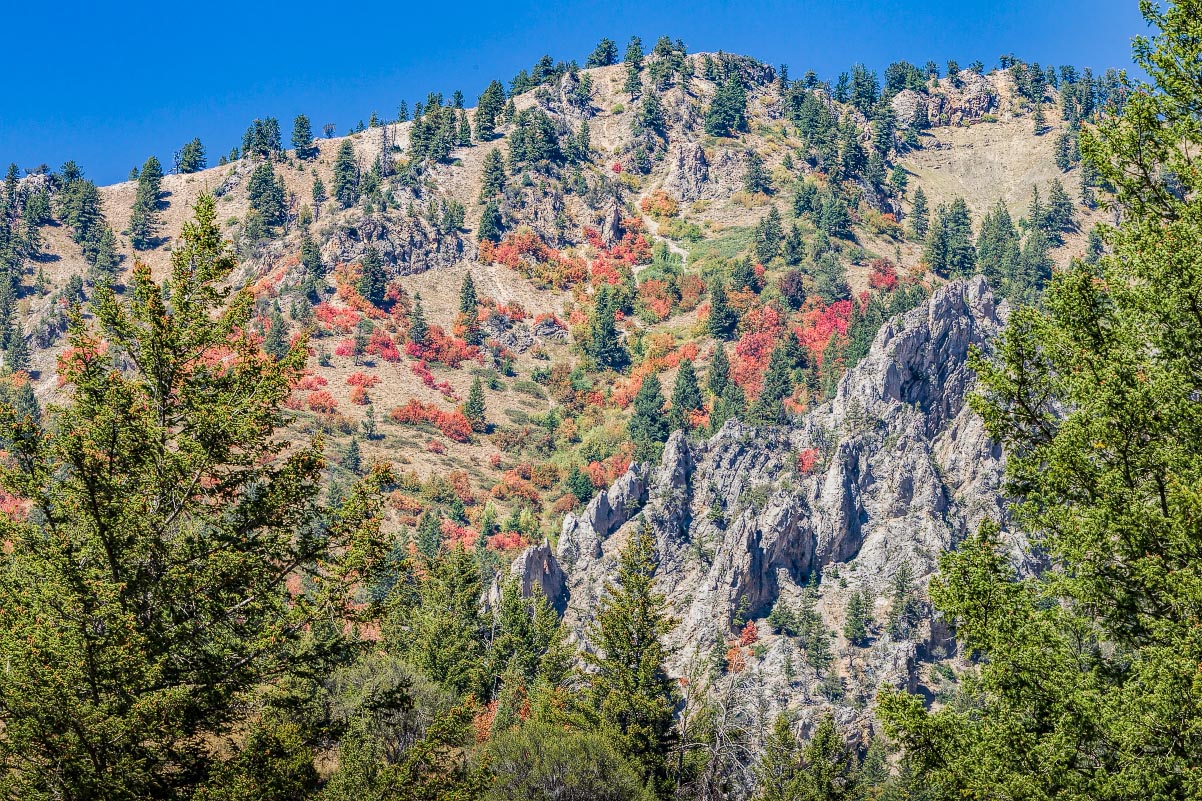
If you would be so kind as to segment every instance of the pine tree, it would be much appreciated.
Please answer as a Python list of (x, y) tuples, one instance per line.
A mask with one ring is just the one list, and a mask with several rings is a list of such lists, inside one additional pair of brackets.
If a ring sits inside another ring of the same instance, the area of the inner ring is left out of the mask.
[(361, 273), (357, 286), (360, 295), (375, 306), (379, 306), (383, 303), (387, 288), (388, 276), (384, 268), (378, 251), (373, 244), (368, 244), (361, 260)]
[(349, 208), (357, 202), (359, 194), (359, 169), (353, 146), (350, 139), (346, 139), (339, 148), (333, 168), (333, 198), (344, 208)]
[(925, 245), (924, 256), (930, 269), (942, 277), (957, 277), (973, 275), (976, 257), (970, 215), (965, 201), (957, 196), (949, 206), (940, 206)]
[(784, 236), (783, 225), (780, 213), (776, 207), (772, 206), (757, 226), (755, 232), (755, 245), (756, 255), (759, 262), (765, 265), (779, 254)]
[(623, 90), (632, 100), (639, 96), (642, 92), (641, 72), (643, 63), (643, 51), (641, 40), (638, 36), (632, 36), (625, 53), (626, 75)]
[(409, 322), (408, 338), (410, 342), (419, 346), (425, 345), (429, 335), (429, 329), (428, 324), (425, 318), (422, 300), (420, 293), (415, 293), (414, 300), (414, 305)]
[(493, 80), (479, 98), (474, 120), (476, 139), (482, 142), (489, 141), (495, 136), (498, 118), (502, 114), (505, 107), (506, 99), (504, 88), (500, 82)]
[(506, 175), (502, 156), (498, 148), (492, 148), (485, 157), (481, 175), (481, 188), (479, 198), (480, 203), (487, 203), (492, 200), (504, 190)]
[(303, 227), (301, 234), (300, 261), (306, 272), (306, 279), (316, 279), (324, 274), (324, 267), (322, 263), (319, 249), (312, 238), (308, 227)]
[(705, 112), (704, 125), (706, 133), (714, 136), (725, 137), (746, 129), (746, 93), (738, 74), (733, 72), (718, 89), (709, 107)]
[(278, 361), (288, 356), (290, 346), (287, 334), (287, 326), (280, 309), (278, 302), (273, 302), (271, 314), (269, 318), (269, 327), (264, 338), (263, 347), (264, 351)]
[(746, 191), (753, 194), (771, 192), (771, 181), (762, 158), (753, 150), (749, 150), (747, 156), (747, 160), (743, 183)]
[(276, 174), (271, 162), (267, 161), (258, 165), (252, 173), (247, 183), (247, 192), (250, 209), (258, 214), (264, 225), (275, 226), (283, 224), (286, 218), (286, 200), (283, 184)]
[(614, 41), (608, 38), (603, 38), (597, 45), (587, 59), (585, 66), (589, 68), (611, 66), (617, 62), (618, 54), (617, 47)]
[(138, 175), (136, 192), (131, 216), (129, 233), (131, 245), (137, 250), (146, 250), (154, 246), (156, 233), (159, 227), (158, 208), (161, 195), (161, 183), (163, 175), (160, 161), (152, 155), (144, 164)]
[(627, 367), (630, 361), (629, 354), (620, 340), (616, 325), (615, 315), (617, 310), (613, 291), (607, 284), (598, 291), (590, 321), (586, 353), (598, 369), (611, 369), (619, 372)]
[(861, 590), (857, 590), (851, 596), (847, 605), (843, 634), (850, 644), (858, 646), (864, 642), (868, 635), (868, 625), (871, 621), (869, 604), (868, 599)]
[(665, 399), (662, 390), (662, 386), (657, 376), (650, 375), (645, 377), (633, 401), (633, 413), (628, 423), (629, 438), (636, 444), (636, 458), (649, 461), (659, 454), (657, 445), (666, 441), (670, 432), (670, 419), (664, 412)]
[(342, 467), (354, 474), (359, 474), (361, 471), (361, 459), (360, 450), (357, 438), (351, 437), (341, 461)]
[(720, 279), (715, 277), (710, 292), (710, 308), (707, 323), (708, 334), (721, 341), (728, 341), (732, 339), (738, 322), (738, 316), (736, 311), (728, 305), (725, 287)]
[(14, 323), (12, 329), (7, 338), (7, 348), (5, 354), (5, 367), (10, 373), (27, 372), (30, 367), (30, 354), (28, 345), (25, 338), (25, 333), (21, 320), (17, 319)]
[[(302, 646), (318, 620), (350, 620), (355, 614), (348, 588), (375, 579), (375, 536), (367, 522), (379, 513), (381, 474), (351, 492), (337, 521), (327, 521), (318, 506), (322, 458), (308, 443), (288, 444), (277, 438), (280, 411), (303, 367), (303, 349), (281, 362), (263, 360), (251, 331), (252, 303), (226, 303), (225, 287), (238, 267), (223, 243), (213, 198), (205, 195), (174, 245), (170, 277), (160, 286), (145, 266), (136, 267), (124, 300), (102, 286), (95, 294), (95, 317), (72, 321), (71, 340), (87, 358), (64, 360), (59, 370), (72, 392), (56, 414), (56, 425), (38, 431), (6, 412), (1, 435), (14, 462), (3, 476), (4, 490), (31, 504), (29, 521), (7, 520), (3, 577), (0, 581), (0, 694), (4, 707), (5, 790), (18, 798), (194, 798), (219, 755), (197, 743), (215, 742), (232, 728), (250, 729), (245, 702), (272, 681), (331, 667), (330, 651)], [(348, 582), (343, 554), (355, 554), (354, 575)], [(294, 582), (307, 586), (305, 604), (295, 603)], [(229, 362), (204, 358), (217, 348), (232, 355)], [(321, 537), (296, 535), (321, 529)]]
[(783, 402), (792, 395), (793, 387), (792, 382), (790, 360), (783, 346), (778, 346), (772, 351), (760, 394), (756, 399), (751, 409), (751, 417), (759, 422), (769, 425), (779, 425), (787, 422), (788, 414)]
[(707, 388), (714, 398), (721, 398), (729, 380), (729, 361), (725, 351), (725, 347), (721, 344), (716, 344), (707, 375)]
[(653, 583), (658, 564), (652, 531), (646, 526), (636, 530), (620, 553), (616, 582), (608, 583), (595, 618), (588, 630), (588, 640), (597, 650), (582, 655), (594, 670), (587, 675), (586, 698), (600, 730), (638, 767), (644, 779), (661, 791), (666, 790), (667, 756), (673, 740), (673, 710), (676, 700), (675, 685), (663, 668), (668, 655), (662, 640), (673, 624), (665, 612), (665, 598), (654, 591)]
[(480, 377), (476, 376), (472, 384), (467, 398), (461, 409), (465, 417), (468, 421), (473, 431), (479, 433), (485, 433), (488, 429), (488, 424), (486, 418), (486, 406), (483, 385)]
[(199, 138), (195, 138), (183, 146), (179, 152), (177, 163), (177, 170), (182, 174), (188, 174), (197, 172), (206, 168), (207, 164), (205, 149)]
[(488, 201), (481, 215), (481, 220), (477, 232), (478, 241), (488, 240), (494, 242), (499, 242), (504, 231), (504, 223), (498, 202), (495, 198)]
[(311, 196), (314, 204), (315, 217), (319, 218), (322, 205), (328, 198), (325, 185), (320, 177), (315, 177), (312, 186)]
[(681, 362), (674, 384), (672, 396), (672, 406), (669, 423), (672, 429), (683, 429), (687, 431), (690, 427), (690, 418), (692, 414), (703, 409), (703, 403), (700, 387), (691, 361), (686, 360)]
[(310, 122), (306, 115), (300, 114), (295, 118), (291, 137), (291, 143), (295, 151), (297, 158), (303, 161), (307, 161), (316, 157), (318, 150), (315, 144)]
[(915, 193), (909, 221), (909, 232), (912, 239), (921, 242), (926, 239), (929, 226), (929, 217), (928, 202), (924, 191), (920, 185)]
[(469, 271), (465, 276), (460, 288), (458, 312), (458, 324), (462, 329), (462, 338), (470, 344), (479, 345), (483, 338), (483, 333), (480, 326), (478, 313), (479, 307), (479, 299), (473, 279)]

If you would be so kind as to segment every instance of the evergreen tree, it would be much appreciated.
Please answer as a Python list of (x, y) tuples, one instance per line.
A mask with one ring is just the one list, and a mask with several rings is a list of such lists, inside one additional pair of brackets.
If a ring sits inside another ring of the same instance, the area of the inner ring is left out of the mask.
[(333, 198), (344, 208), (349, 208), (357, 202), (359, 195), (359, 168), (352, 143), (350, 139), (345, 139), (339, 148), (333, 167)]
[(465, 274), (461, 287), (459, 298), (459, 320), (463, 329), (463, 338), (470, 344), (479, 345), (483, 337), (478, 318), (479, 301), (475, 285), (470, 272)]
[(361, 260), (361, 273), (357, 286), (357, 290), (362, 297), (375, 306), (379, 306), (383, 303), (387, 288), (388, 276), (384, 268), (378, 251), (373, 244), (368, 244)]
[(729, 381), (729, 361), (723, 345), (719, 343), (715, 346), (707, 377), (707, 389), (716, 398), (721, 397)]
[(408, 336), (409, 341), (417, 345), (425, 345), (429, 335), (429, 329), (428, 324), (425, 318), (422, 300), (420, 293), (415, 293), (414, 300), (414, 306), (410, 316)]
[(670, 428), (688, 430), (690, 415), (703, 409), (703, 403), (700, 387), (691, 361), (686, 360), (681, 362), (673, 387), (670, 423)]
[(486, 418), (486, 408), (483, 384), (480, 377), (476, 376), (472, 384), (467, 398), (461, 409), (465, 417), (468, 421), (473, 431), (479, 433), (485, 433), (488, 429), (488, 424)]
[(924, 250), (924, 257), (929, 268), (941, 277), (956, 277), (973, 275), (975, 263), (975, 252), (970, 215), (965, 201), (957, 196), (949, 206), (941, 206), (937, 209), (935, 221), (931, 228)]
[(1008, 210), (1003, 202), (999, 200), (993, 209), (983, 219), (977, 246), (977, 267), (995, 289), (1010, 298), (1015, 284), (1020, 281), (1022, 259), (1019, 244), (1019, 238)]
[(1076, 229), (1075, 214), (1075, 208), (1073, 202), (1058, 179), (1054, 179), (1049, 190), (1048, 207), (1047, 213), (1049, 227), (1053, 230), (1052, 237), (1058, 241), (1062, 239), (1058, 236), (1062, 232)]
[(250, 209), (258, 214), (263, 224), (267, 226), (277, 226), (283, 224), (286, 218), (286, 202), (284, 186), (276, 174), (271, 162), (263, 162), (256, 167), (247, 182), (247, 192)]
[(640, 95), (642, 91), (641, 73), (643, 62), (643, 51), (641, 40), (638, 36), (632, 36), (625, 53), (626, 76), (623, 91), (630, 96), (632, 100)]
[[(38, 431), (6, 411), (2, 438), (14, 460), (2, 478), (6, 491), (31, 504), (29, 521), (7, 519), (0, 589), (0, 695), (5, 726), (3, 753), (6, 791), (19, 798), (192, 798), (220, 755), (207, 746), (235, 727), (249, 728), (245, 703), (268, 682), (331, 667), (340, 657), (302, 646), (317, 620), (351, 620), (355, 614), (348, 589), (374, 577), (374, 533), (363, 522), (378, 515), (380, 475), (352, 492), (338, 519), (327, 524), (317, 504), (322, 458), (309, 444), (285, 446), (275, 435), (283, 404), (304, 363), (303, 345), (282, 362), (264, 361), (250, 332), (252, 304), (243, 300), (226, 305), (224, 289), (238, 266), (223, 244), (213, 198), (202, 195), (173, 250), (171, 276), (159, 286), (145, 267), (135, 269), (127, 301), (98, 287), (93, 321), (73, 320), (72, 342), (90, 358), (65, 360), (59, 371), (73, 389), (54, 426)], [(296, 603), (292, 582), (307, 583), (306, 603)], [(204, 358), (215, 349), (233, 353), (233, 363)], [(347, 582), (345, 555), (352, 555), (355, 580)]]
[(629, 365), (629, 354), (619, 338), (615, 318), (617, 308), (612, 289), (607, 284), (598, 291), (592, 315), (590, 319), (589, 334), (586, 353), (598, 369), (609, 369), (620, 371)]
[(278, 302), (273, 302), (272, 309), (268, 323), (269, 327), (264, 338), (263, 347), (264, 351), (278, 361), (286, 357), (290, 349), (290, 345), (287, 334), (287, 326), (280, 309)]
[(767, 370), (764, 377), (763, 386), (751, 409), (751, 415), (754, 420), (769, 425), (780, 425), (787, 421), (788, 413), (782, 402), (791, 396), (793, 389), (790, 360), (784, 346), (777, 346), (771, 353)]
[(359, 474), (361, 471), (361, 459), (360, 450), (357, 438), (351, 437), (341, 461), (342, 467), (354, 474)]
[(616, 43), (611, 39), (607, 38), (603, 38), (589, 56), (585, 66), (589, 68), (611, 66), (617, 62), (618, 53)]
[(502, 156), (498, 148), (492, 148), (485, 157), (481, 175), (481, 188), (479, 198), (480, 203), (487, 203), (492, 200), (504, 190), (506, 175)]
[(30, 367), (30, 353), (21, 319), (16, 319), (6, 339), (7, 343), (5, 355), (5, 367), (10, 373), (27, 372)]
[(588, 639), (597, 649), (582, 656), (593, 669), (587, 676), (586, 698), (599, 728), (640, 771), (643, 778), (660, 792), (667, 792), (667, 756), (673, 740), (673, 711), (676, 701), (675, 684), (663, 668), (668, 655), (662, 640), (673, 624), (665, 612), (665, 599), (654, 591), (654, 578), (658, 563), (652, 531), (646, 526), (636, 530), (620, 553), (616, 582), (608, 583), (595, 618), (588, 630)]
[(159, 227), (158, 210), (161, 195), (162, 169), (159, 160), (151, 155), (144, 164), (137, 177), (137, 188), (131, 215), (129, 232), (131, 245), (137, 250), (145, 250), (154, 246), (156, 233)]
[(636, 444), (636, 458), (650, 461), (658, 452), (657, 445), (666, 441), (670, 432), (670, 417), (664, 413), (665, 398), (662, 392), (662, 386), (657, 376), (651, 375), (645, 377), (633, 401), (633, 413), (628, 423), (629, 438)]
[(843, 634), (850, 644), (857, 646), (862, 644), (868, 638), (868, 626), (871, 621), (869, 601), (862, 590), (857, 590), (852, 595), (847, 604)]
[(478, 241), (488, 240), (494, 242), (499, 242), (504, 231), (504, 222), (497, 199), (491, 199), (486, 204), (481, 216), (481, 220), (477, 232)]
[(306, 272), (306, 279), (316, 279), (324, 274), (324, 267), (321, 260), (319, 249), (310, 234), (308, 227), (303, 227), (301, 234), (300, 261)]
[(909, 232), (912, 239), (920, 242), (925, 240), (929, 226), (929, 214), (927, 196), (920, 185), (915, 193), (909, 221)]
[(474, 122), (476, 139), (482, 142), (489, 141), (495, 136), (498, 119), (505, 109), (506, 97), (504, 88), (499, 81), (493, 80), (478, 99)]
[(783, 227), (781, 216), (777, 208), (773, 205), (763, 219), (757, 224), (755, 232), (755, 246), (756, 256), (760, 263), (765, 265), (779, 253), (784, 236)]
[(713, 136), (729, 136), (746, 129), (746, 92), (737, 73), (732, 72), (715, 94), (710, 106), (705, 113), (704, 127), (706, 132)]
[(291, 138), (291, 143), (295, 151), (297, 158), (303, 161), (307, 161), (316, 157), (318, 150), (315, 144), (310, 122), (306, 115), (300, 114), (295, 118)]
[(199, 138), (195, 138), (183, 146), (179, 152), (176, 167), (181, 174), (188, 174), (197, 172), (206, 168), (207, 162), (205, 150)]
[(725, 287), (720, 279), (715, 276), (710, 289), (710, 308), (707, 323), (707, 332), (713, 337), (721, 341), (728, 341), (733, 338), (738, 321), (737, 312), (728, 305)]
[(746, 191), (753, 194), (758, 193), (771, 193), (771, 181), (762, 158), (753, 149), (748, 152), (743, 184)]

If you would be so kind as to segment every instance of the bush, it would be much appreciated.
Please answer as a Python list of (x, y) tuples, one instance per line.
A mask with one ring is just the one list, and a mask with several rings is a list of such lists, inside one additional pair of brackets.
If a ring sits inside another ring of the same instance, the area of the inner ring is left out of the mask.
[(563, 727), (540, 723), (528, 723), (520, 728), (501, 734), (491, 741), (486, 751), (489, 768), (496, 779), (484, 797), (490, 801), (547, 801), (566, 798), (589, 799), (593, 801), (651, 801), (652, 797), (635, 770), (616, 750), (607, 737), (591, 732), (564, 731)]

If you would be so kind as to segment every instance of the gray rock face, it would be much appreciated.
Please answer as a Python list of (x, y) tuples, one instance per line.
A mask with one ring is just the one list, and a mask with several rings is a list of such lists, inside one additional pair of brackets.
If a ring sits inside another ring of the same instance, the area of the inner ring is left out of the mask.
[(698, 142), (676, 144), (669, 155), (669, 171), (664, 185), (667, 192), (679, 202), (692, 202), (701, 198), (705, 184), (708, 179), (708, 164), (703, 149)]
[[(668, 637), (678, 660), (670, 667), (684, 674), (690, 661), (734, 637), (736, 618), (759, 619), (759, 631), (766, 633), (757, 666), (780, 706), (811, 698), (807, 684), (798, 685), (790, 660), (790, 638), (774, 637), (764, 618), (781, 596), (794, 601), (814, 570), (822, 574), (817, 608), (833, 631), (840, 630), (847, 597), (858, 588), (877, 600), (874, 614), (880, 622), (888, 611), (889, 584), (904, 561), (924, 588), (939, 556), (987, 518), (1003, 519), (1001, 454), (965, 401), (975, 381), (965, 362), (971, 346), (986, 346), (1000, 329), (1005, 315), (982, 277), (953, 282), (937, 290), (926, 304), (883, 325), (865, 358), (844, 376), (833, 399), (811, 410), (788, 428), (755, 428), (732, 420), (707, 441), (690, 442), (678, 431), (668, 442), (659, 466), (635, 466), (580, 514), (566, 517), (555, 557), (565, 575), (563, 594), (568, 625), (583, 638), (620, 549), (634, 526), (651, 525), (661, 559), (657, 581), (679, 623)], [(852, 690), (868, 698), (882, 682), (915, 688), (918, 662), (936, 646), (946, 647), (946, 628), (926, 620), (910, 638), (894, 642), (879, 625), (870, 647), (851, 649), (838, 637), (835, 651), (849, 656), (838, 661)]]

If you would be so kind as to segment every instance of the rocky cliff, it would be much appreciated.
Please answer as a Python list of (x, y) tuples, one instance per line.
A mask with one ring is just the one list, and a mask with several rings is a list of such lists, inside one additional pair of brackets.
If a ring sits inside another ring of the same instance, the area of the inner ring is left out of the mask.
[(972, 345), (987, 347), (1006, 317), (983, 278), (956, 281), (937, 290), (926, 304), (885, 324), (866, 357), (842, 378), (835, 397), (784, 428), (758, 428), (731, 421), (711, 439), (694, 443), (677, 431), (668, 442), (660, 465), (636, 465), (578, 515), (567, 516), (555, 553), (545, 546), (531, 550), (513, 565), (529, 588), (536, 583), (566, 611), (566, 620), (582, 641), (619, 551), (634, 526), (650, 525), (656, 534), (661, 562), (657, 581), (679, 623), (669, 637), (677, 657), (673, 669), (684, 676), (706, 655), (732, 645), (743, 619), (758, 621), (759, 639), (745, 657), (762, 674), (775, 705), (810, 700), (819, 672), (791, 669), (804, 662), (790, 638), (777, 635), (764, 619), (780, 598), (795, 601), (815, 570), (820, 574), (817, 608), (832, 631), (841, 630), (847, 598), (858, 589), (874, 599), (872, 635), (864, 647), (851, 648), (841, 635), (835, 640), (836, 666), (851, 697), (869, 698), (882, 681), (914, 687), (921, 685), (920, 659), (950, 655), (946, 627), (924, 618), (906, 637), (891, 637), (880, 624), (889, 611), (891, 582), (903, 562), (914, 572), (918, 597), (936, 566), (936, 559), (987, 517), (1001, 518), (1002, 455), (965, 401), (974, 381), (965, 361)]

